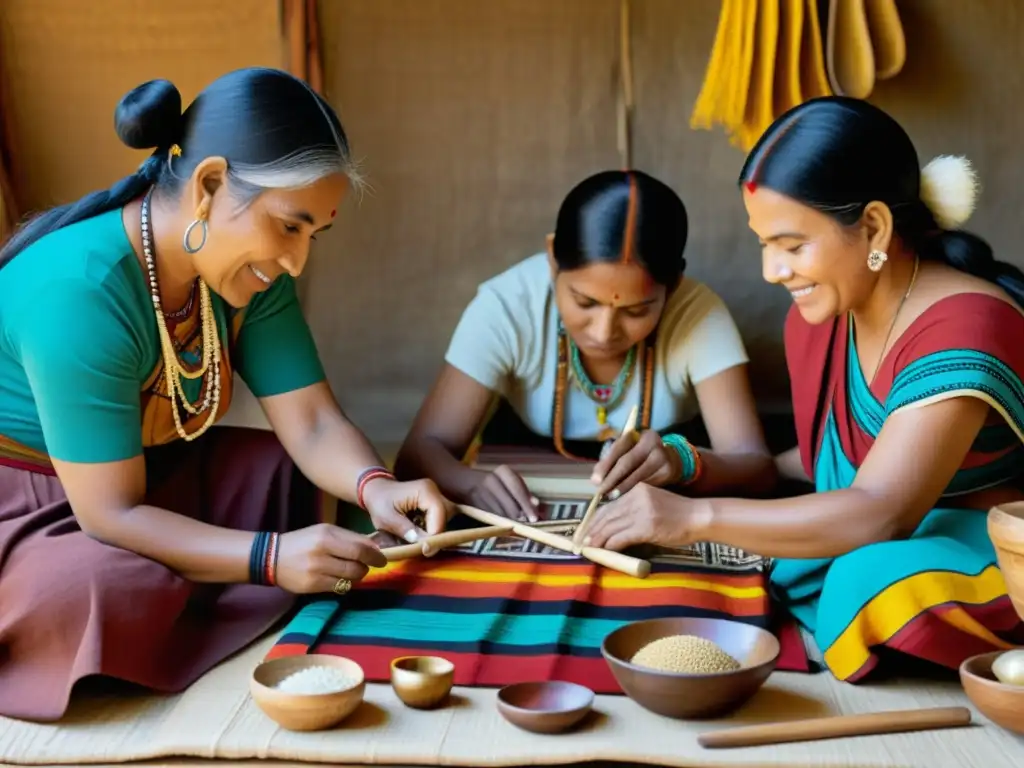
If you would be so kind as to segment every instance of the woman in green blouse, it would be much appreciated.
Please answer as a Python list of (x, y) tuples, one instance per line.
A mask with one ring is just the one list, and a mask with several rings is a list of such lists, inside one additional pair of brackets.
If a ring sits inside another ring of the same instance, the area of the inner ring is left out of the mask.
[[(145, 83), (124, 96), (116, 111), (117, 134), (129, 147), (155, 150), (137, 171), (112, 187), (29, 220), (0, 250), (0, 715), (48, 721), (62, 716), (76, 680), (103, 674), (164, 691), (177, 691), (264, 632), (292, 606), (295, 593), (345, 592), (371, 568), (386, 560), (372, 539), (318, 521), (318, 489), (361, 505), (379, 529), (413, 542), (422, 532), (405, 515), (422, 509), (428, 532), (441, 531), (450, 507), (430, 481), (397, 483), (368, 441), (344, 416), (330, 390), (296, 296), (294, 280), (303, 271), (314, 235), (328, 228), (345, 193), (357, 180), (343, 127), (327, 102), (300, 80), (280, 71), (252, 67), (216, 79), (182, 114), (180, 94), (167, 80)], [(223, 428), (207, 431), (228, 409), (235, 370), (258, 398), (274, 432)]]

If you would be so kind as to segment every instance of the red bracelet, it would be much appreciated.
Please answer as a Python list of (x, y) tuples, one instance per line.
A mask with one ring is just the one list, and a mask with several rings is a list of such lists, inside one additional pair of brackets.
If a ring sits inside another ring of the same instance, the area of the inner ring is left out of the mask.
[(381, 467), (370, 467), (362, 472), (357, 481), (357, 504), (362, 509), (366, 509), (363, 497), (366, 485), (371, 481), (375, 479), (382, 478), (390, 480), (396, 480), (395, 476), (388, 469)]
[(267, 585), (272, 586), (276, 586), (276, 571), (279, 548), (279, 534), (272, 531), (266, 551), (266, 556), (263, 566), (264, 574), (264, 578)]

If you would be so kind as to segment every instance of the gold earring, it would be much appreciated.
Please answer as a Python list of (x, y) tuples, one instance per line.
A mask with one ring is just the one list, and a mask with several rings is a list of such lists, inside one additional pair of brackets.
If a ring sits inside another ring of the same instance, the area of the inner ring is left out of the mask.
[(878, 250), (872, 250), (868, 256), (867, 263), (870, 270), (874, 272), (879, 272), (888, 258), (885, 252)]

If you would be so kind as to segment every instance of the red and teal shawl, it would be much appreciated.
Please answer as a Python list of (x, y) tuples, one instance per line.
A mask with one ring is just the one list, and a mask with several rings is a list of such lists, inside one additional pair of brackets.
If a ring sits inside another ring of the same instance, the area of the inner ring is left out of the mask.
[(952, 397), (977, 397), (991, 405), (991, 416), (941, 498), (909, 539), (874, 543), (837, 558), (775, 561), (771, 585), (795, 617), (814, 634), (828, 667), (840, 680), (857, 681), (877, 664), (880, 645), (953, 669), (969, 655), (1005, 648), (1020, 637), (1021, 624), (1008, 599), (986, 527), (987, 510), (967, 509), (957, 504), (958, 495), (1017, 482), (1024, 469), (1024, 317), (1018, 308), (993, 296), (967, 292), (938, 301), (915, 320), (886, 355), (870, 386), (859, 367), (853, 321), (844, 317), (823, 325), (809, 326), (793, 308), (786, 322), (785, 342), (801, 458), (819, 493), (850, 487), (888, 416), (904, 409), (922, 407)]

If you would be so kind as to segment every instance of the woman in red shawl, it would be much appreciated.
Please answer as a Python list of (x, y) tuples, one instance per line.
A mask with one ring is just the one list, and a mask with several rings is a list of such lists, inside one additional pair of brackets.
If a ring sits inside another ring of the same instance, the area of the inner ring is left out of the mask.
[(952, 668), (972, 654), (1006, 648), (1021, 637), (1021, 621), (1012, 608), (985, 525), (991, 506), (1024, 498), (1020, 483), (1024, 462), (1024, 276), (1016, 267), (996, 261), (986, 242), (959, 229), (974, 208), (977, 180), (964, 158), (939, 157), (921, 170), (912, 141), (892, 117), (864, 101), (830, 97), (805, 103), (778, 118), (747, 158), (740, 178), (750, 226), (760, 239), (765, 280), (785, 287), (793, 301), (784, 332), (799, 445), (776, 460), (782, 474), (814, 483), (817, 493), (783, 500), (689, 499), (648, 486), (638, 487), (602, 509), (589, 533), (590, 544), (618, 549), (642, 541), (674, 546), (709, 539), (775, 557), (771, 578), (776, 596), (816, 638), (828, 667), (840, 679), (857, 682), (876, 666), (882, 649)]

